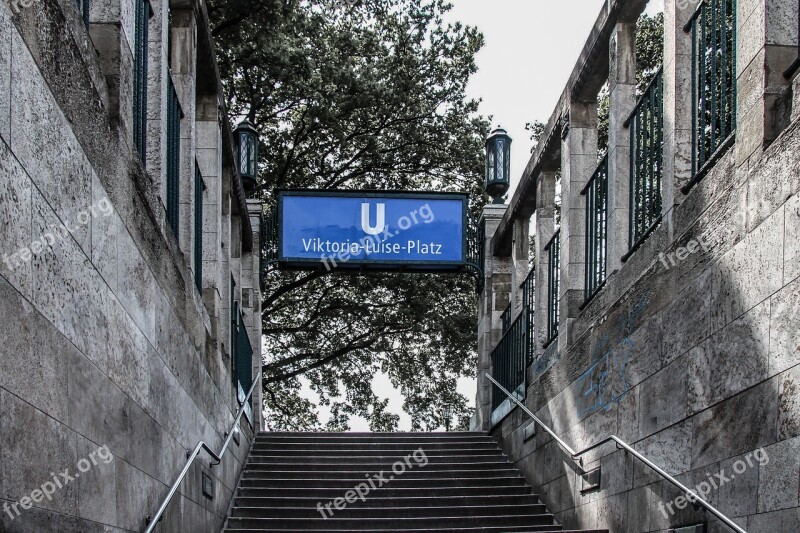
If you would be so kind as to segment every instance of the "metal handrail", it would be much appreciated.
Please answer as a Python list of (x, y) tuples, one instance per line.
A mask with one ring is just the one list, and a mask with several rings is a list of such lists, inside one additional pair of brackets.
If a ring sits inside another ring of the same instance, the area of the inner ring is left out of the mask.
[(161, 519), (166, 509), (181, 483), (187, 474), (189, 469), (202, 450), (204, 450), (210, 455), (213, 460), (211, 466), (220, 464), (223, 457), (229, 446), (234, 434), (234, 429), (238, 423), (263, 373), (259, 371), (237, 413), (219, 453), (215, 453), (204, 441), (199, 441), (192, 452), (188, 453), (187, 460), (180, 474), (171, 487), (167, 495), (163, 500), (157, 512), (154, 517), (147, 516), (148, 526), (143, 533), (152, 533), (158, 523)]
[(576, 452), (551, 429), (537, 417), (521, 402), (517, 398), (501, 385), (487, 372), (485, 375), (493, 384), (499, 388), (554, 439), (578, 464), (582, 475), (587, 474), (587, 471), (583, 469), (581, 456), (609, 442), (613, 442), (620, 448), (625, 450), (682, 491), (690, 502), (703, 507), (732, 529), (738, 533), (748, 533), (705, 500), (654, 463), (642, 455), (628, 444), (614, 435), (608, 437), (580, 451)]

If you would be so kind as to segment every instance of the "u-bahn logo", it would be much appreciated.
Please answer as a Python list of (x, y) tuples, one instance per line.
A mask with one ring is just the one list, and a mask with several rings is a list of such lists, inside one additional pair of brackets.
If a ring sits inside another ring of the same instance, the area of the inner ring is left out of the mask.
[(385, 204), (379, 202), (376, 207), (377, 211), (376, 222), (374, 226), (370, 224), (371, 217), (370, 216), (370, 204), (366, 203), (362, 203), (361, 208), (361, 226), (364, 232), (368, 235), (379, 235), (383, 233), (386, 227), (385, 218)]

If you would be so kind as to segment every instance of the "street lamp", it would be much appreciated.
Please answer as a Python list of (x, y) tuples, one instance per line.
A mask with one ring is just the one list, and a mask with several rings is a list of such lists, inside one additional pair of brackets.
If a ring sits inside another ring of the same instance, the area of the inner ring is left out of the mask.
[(498, 126), (491, 133), (485, 142), (486, 154), (486, 163), (485, 190), (494, 200), (494, 204), (504, 204), (502, 196), (507, 192), (510, 186), (510, 148), (512, 140), (507, 133), (502, 127)]
[(245, 119), (236, 128), (233, 133), (237, 151), (238, 159), (238, 166), (247, 197), (251, 197), (257, 186), (259, 141), (257, 132), (252, 123)]
[(450, 427), (453, 410), (452, 404), (448, 403), (443, 405), (443, 414), (445, 421), (445, 429), (448, 433), (450, 431)]

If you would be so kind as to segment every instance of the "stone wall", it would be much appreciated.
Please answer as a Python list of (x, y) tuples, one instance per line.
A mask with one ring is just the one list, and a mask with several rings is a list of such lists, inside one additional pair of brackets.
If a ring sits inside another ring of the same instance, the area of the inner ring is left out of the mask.
[[(180, 244), (166, 224), (162, 189), (164, 152), (163, 90), (168, 32), (165, 4), (154, 1), (151, 28), (149, 143), (146, 166), (132, 147), (131, 114), (132, 1), (94, 3), (87, 29), (73, 0), (33, 0), (23, 4), (0, 1), (0, 276), (0, 531), (118, 532), (142, 530), (182, 468), (189, 450), (201, 439), (218, 451), (238, 409), (231, 368), (230, 280), (233, 276), (254, 350), (254, 377), (260, 366), (260, 299), (257, 231), (261, 205), (246, 205), (233, 162), (231, 137), (220, 96), (196, 87), (195, 75), (216, 89), (218, 80), (208, 58), (197, 50), (197, 35), (208, 30), (203, 6), (192, 2), (182, 14), (193, 13), (191, 29), (172, 51), (196, 62), (178, 84), (185, 116), (182, 121), (181, 188), (182, 203)], [(243, 420), (239, 444), (233, 443), (222, 465), (211, 467), (206, 456), (195, 463), (165, 515), (160, 531), (216, 531), (221, 527), (254, 431), (262, 427), (258, 394), (252, 426)], [(194, 160), (205, 178), (202, 293), (195, 287), (193, 256)], [(201, 473), (214, 479), (213, 500), (202, 496)], [(57, 475), (67, 470), (73, 481)]]
[[(625, 209), (628, 181), (624, 120), (630, 112), (630, 94), (617, 92), (632, 78), (625, 66), (634, 55), (631, 24), (645, 6), (639, 1), (613, 0), (603, 11), (502, 219), (491, 226), (488, 263), (503, 265), (519, 260), (514, 227), (530, 221), (529, 205), (536, 204), (534, 224), (537, 240), (536, 342), (526, 381), (526, 405), (575, 450), (584, 450), (615, 434), (690, 488), (700, 487), (708, 501), (750, 533), (800, 531), (800, 241), (800, 124), (797, 113), (797, 80), (784, 79), (783, 72), (797, 55), (797, 2), (737, 1), (737, 126), (735, 142), (691, 188), (691, 45), (683, 28), (698, 3), (666, 0), (664, 52), (664, 158), (661, 223), (640, 246), (621, 260), (628, 236)], [(475, 427), (490, 430), (566, 528), (607, 528), (614, 532), (662, 532), (706, 522), (709, 532), (731, 531), (712, 516), (680, 499), (681, 491), (611, 443), (583, 454), (583, 469), (601, 468), (600, 487), (588, 490), (576, 464), (541, 428), (529, 439), (529, 418), (516, 408), (497, 425), (487, 424), (491, 416), (476, 417)], [(583, 198), (577, 194), (593, 172), (583, 158), (595, 155), (593, 94), (598, 84), (580, 80), (602, 80), (607, 73), (611, 89), (610, 147), (620, 160), (610, 167), (609, 201), (608, 274), (604, 287), (588, 301), (583, 301)], [(547, 262), (540, 245), (552, 235), (553, 175), (560, 165), (562, 180), (560, 323), (556, 340), (544, 348), (540, 334), (544, 326)], [(490, 309), (502, 309), (513, 296), (489, 307), (485, 290), (479, 313), (483, 332), (499, 327)], [(479, 344), (479, 359), (485, 368), (491, 349)], [(490, 396), (479, 385), (478, 399)], [(608, 34), (608, 44), (596, 38)]]

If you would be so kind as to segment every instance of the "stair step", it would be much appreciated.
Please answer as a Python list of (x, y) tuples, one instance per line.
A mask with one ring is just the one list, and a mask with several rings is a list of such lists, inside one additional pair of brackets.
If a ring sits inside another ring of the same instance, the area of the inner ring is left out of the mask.
[(395, 516), (365, 519), (332, 517), (326, 519), (319, 516), (315, 518), (256, 518), (231, 516), (228, 520), (228, 527), (235, 528), (263, 529), (284, 527), (294, 531), (326, 528), (332, 531), (357, 528), (396, 531), (404, 531), (416, 529), (429, 529), (461, 527), (533, 526), (538, 525), (552, 527), (554, 520), (551, 514), (519, 514), (517, 515), (489, 515), (426, 517), (411, 517)]
[(391, 456), (403, 458), (421, 449), (425, 452), (427, 456), (452, 455), (503, 455), (502, 450), (495, 444), (489, 444), (481, 446), (468, 443), (453, 445), (427, 445), (417, 446), (406, 444), (393, 446), (385, 444), (377, 444), (373, 446), (362, 446), (355, 444), (327, 444), (290, 446), (267, 443), (256, 443), (252, 448), (252, 454), (265, 455), (296, 456), (304, 457), (310, 455), (333, 456), (357, 456)]
[(490, 480), (495, 484), (499, 482), (495, 479), (522, 479), (518, 471), (509, 468), (483, 471), (454, 469), (450, 470), (407, 472), (401, 476), (396, 476), (390, 480), (389, 475), (384, 471), (383, 477), (386, 481), (382, 483), (374, 477), (379, 475), (380, 471), (339, 470), (321, 471), (293, 470), (280, 470), (249, 468), (244, 471), (242, 479), (255, 479), (270, 480), (274, 479), (295, 480), (342, 480), (354, 486), (364, 482), (369, 483), (368, 478), (372, 479), (375, 486), (388, 486), (388, 484), (406, 484), (423, 485), (428, 484), (432, 480), (447, 480), (451, 484), (453, 479)]
[[(358, 471), (366, 473), (377, 473), (383, 471), (388, 475), (395, 475), (390, 471), (394, 463), (372, 462), (355, 463), (351, 462), (333, 461), (322, 463), (300, 463), (285, 461), (249, 461), (245, 468), (266, 471), (299, 471), (312, 472), (335, 471)], [(435, 472), (458, 470), (478, 470), (509, 469), (512, 463), (506, 461), (482, 461), (480, 462), (464, 462), (430, 463), (423, 467), (418, 465), (410, 469), (406, 468), (402, 475), (416, 471)]]
[(501, 453), (464, 455), (465, 454), (455, 454), (415, 456), (407, 455), (337, 455), (333, 454), (295, 455), (284, 455), (254, 451), (249, 458), (249, 462), (266, 463), (273, 462), (287, 464), (340, 464), (344, 462), (351, 464), (380, 464), (390, 466), (397, 464), (403, 465), (405, 470), (426, 467), (431, 464), (454, 463), (483, 463), (488, 462), (495, 463), (500, 462), (509, 464)]
[[(589, 531), (564, 531), (558, 525), (547, 526), (505, 526), (469, 527), (426, 529), (405, 529), (401, 530), (406, 533), (429, 533), (433, 532), (440, 533), (555, 533), (609, 533), (605, 530)], [(357, 529), (339, 529), (335, 530), (327, 529), (305, 529), (303, 533), (329, 533), (332, 531), (339, 533), (384, 533), (392, 530), (382, 529), (369, 529), (359, 528)], [(255, 530), (259, 533), (285, 533), (291, 530), (283, 529), (254, 529), (226, 528), (223, 533), (253, 533)]]
[[(533, 491), (521, 482), (519, 485), (489, 486), (464, 486), (455, 484), (451, 486), (447, 486), (441, 483), (423, 490), (417, 487), (399, 487), (395, 486), (377, 489), (370, 493), (373, 497), (399, 498), (411, 496), (419, 496), (427, 494), (434, 494), (436, 498), (451, 496), (477, 496), (488, 495), (492, 496), (513, 495), (530, 495)], [(343, 495), (343, 487), (331, 487), (311, 488), (307, 486), (293, 487), (279, 486), (258, 487), (252, 486), (241, 486), (237, 495), (244, 497), (278, 497), (295, 495), (300, 496), (312, 496), (327, 501)]]
[[(374, 508), (395, 507), (453, 507), (470, 506), (474, 507), (483, 506), (489, 508), (500, 505), (532, 505), (541, 504), (538, 496), (532, 494), (520, 495), (489, 495), (467, 496), (438, 496), (434, 498), (418, 496), (418, 495), (402, 497), (383, 497), (370, 494), (368, 501), (369, 506)], [(322, 498), (310, 496), (252, 497), (237, 496), (234, 502), (236, 506), (251, 507), (279, 507), (316, 508), (316, 504), (321, 501), (329, 502), (332, 498)], [(341, 496), (336, 496), (334, 492), (330, 492), (333, 498)]]
[(337, 511), (332, 501), (319, 501), (307, 507), (290, 506), (286, 507), (240, 506), (238, 500), (231, 516), (238, 517), (255, 517), (268, 516), (272, 518), (301, 518), (316, 519), (334, 516), (341, 519), (370, 519), (393, 517), (400, 519), (411, 518), (424, 518), (436, 520), (442, 517), (451, 517), (537, 515), (548, 514), (544, 504), (498, 504), (490, 507), (460, 506), (415, 507), (402, 505), (398, 501), (392, 506), (373, 506), (372, 497), (364, 501), (358, 500)]

